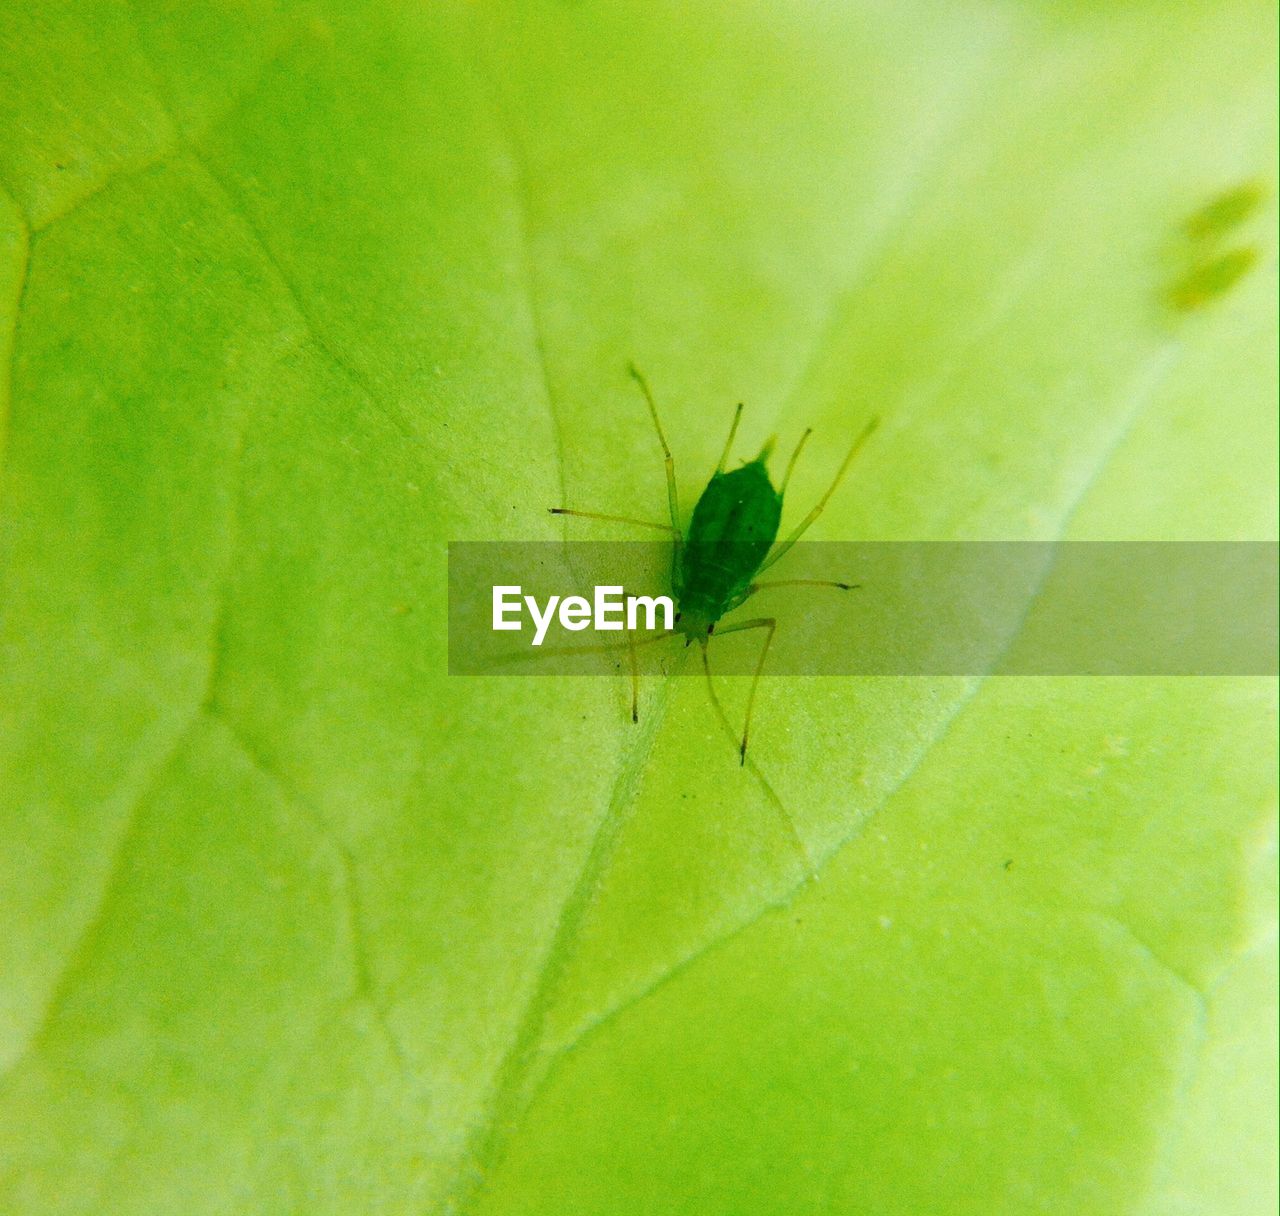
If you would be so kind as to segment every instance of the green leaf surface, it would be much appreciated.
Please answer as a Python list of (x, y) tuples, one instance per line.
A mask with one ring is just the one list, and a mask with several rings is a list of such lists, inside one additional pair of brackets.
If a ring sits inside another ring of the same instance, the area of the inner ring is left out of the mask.
[[(108, 3), (9, 5), (0, 22), (0, 810), (0, 1209), (15, 1213), (450, 1213), (468, 1216), (730, 1214), (1254, 1216), (1275, 1207), (1274, 680), (781, 678), (763, 683), (745, 770), (695, 679), (649, 681), (632, 727), (621, 680), (446, 676), (446, 542), (601, 537), (607, 530), (545, 514), (554, 503), (661, 517), (662, 465), (625, 361), (644, 366), (660, 399), (687, 507), (715, 462), (735, 401), (747, 402), (740, 447), (816, 428), (788, 502), (812, 502), (868, 414), (884, 424), (813, 534), (828, 539), (1244, 539), (1276, 536), (1275, 14), (1256, 0), (1054, 4), (1000, 0), (786, 3)], [(809, 882), (789, 822), (818, 870)]]

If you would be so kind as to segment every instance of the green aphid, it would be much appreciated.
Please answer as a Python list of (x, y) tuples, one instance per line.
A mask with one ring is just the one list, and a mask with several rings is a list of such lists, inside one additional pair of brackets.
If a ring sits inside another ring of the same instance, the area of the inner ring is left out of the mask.
[(754, 459), (726, 473), (725, 469), (744, 406), (738, 405), (719, 464), (696, 503), (687, 534), (681, 531), (674, 463), (648, 383), (633, 365), (628, 369), (645, 397), (665, 460), (670, 524), (660, 524), (626, 517), (554, 507), (550, 513), (629, 523), (669, 533), (673, 541), (671, 569), (672, 592), (677, 608), (673, 631), (627, 643), (632, 653), (632, 721), (638, 720), (637, 670), (633, 647), (683, 635), (686, 646), (697, 640), (712, 701), (721, 717), (725, 716), (712, 683), (707, 651), (710, 636), (755, 630), (763, 631), (764, 637), (749, 692), (739, 751), (741, 764), (745, 761), (756, 689), (777, 624), (775, 617), (761, 617), (720, 625), (721, 619), (765, 588), (801, 585), (830, 587), (844, 591), (855, 589), (853, 584), (823, 580), (758, 580), (758, 576), (776, 563), (800, 538), (825, 508), (861, 447), (876, 428), (879, 420), (873, 418), (854, 441), (826, 492), (792, 532), (777, 544), (786, 487), (811, 430), (806, 429), (790, 458), (781, 484), (775, 489), (766, 466), (774, 444), (771, 439)]

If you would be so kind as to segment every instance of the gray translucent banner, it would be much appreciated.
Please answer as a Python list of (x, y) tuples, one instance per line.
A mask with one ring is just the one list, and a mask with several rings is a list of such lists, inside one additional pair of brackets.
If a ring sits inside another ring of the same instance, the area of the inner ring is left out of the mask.
[[(829, 580), (858, 585), (848, 591), (822, 586), (764, 586), (718, 621), (709, 640), (713, 669), (725, 675), (753, 673), (768, 630), (756, 628), (732, 632), (732, 626), (757, 619), (776, 620), (764, 675), (1277, 675), (1277, 544), (1266, 542), (1107, 542), (799, 543), (758, 581)], [(660, 543), (453, 543), (449, 549), (449, 671), (461, 675), (611, 674), (628, 671), (633, 657), (641, 674), (668, 673), (685, 635), (652, 642), (663, 622), (659, 611), (651, 629), (640, 603), (631, 647), (626, 630), (566, 629), (559, 611), (565, 597), (581, 596), (594, 605), (596, 587), (615, 587), (632, 596), (669, 596), (681, 608), (671, 586), (671, 545)], [(520, 628), (494, 629), (495, 587), (503, 588), (501, 621)], [(750, 558), (719, 550), (713, 557), (734, 567)], [(547, 622), (542, 645), (535, 646), (534, 613)], [(585, 617), (579, 605), (563, 619), (571, 624)], [(692, 620), (687, 601), (676, 630)], [(700, 672), (699, 664), (682, 664), (684, 673)]]

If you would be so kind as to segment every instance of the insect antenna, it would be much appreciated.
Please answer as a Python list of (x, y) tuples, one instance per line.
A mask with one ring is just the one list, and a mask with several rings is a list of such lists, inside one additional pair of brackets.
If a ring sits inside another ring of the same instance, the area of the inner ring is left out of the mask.
[(818, 502), (798, 526), (762, 563), (757, 573), (761, 573), (777, 562), (800, 538), (813, 522), (817, 519), (840, 484), (852, 462), (866, 442), (879, 425), (879, 419), (873, 417), (854, 441), (839, 468), (833, 480)]
[(739, 424), (744, 408), (743, 404), (739, 403), (736, 408), (724, 449), (716, 469), (716, 473), (723, 473)]
[(812, 428), (806, 428), (791, 456), (778, 492), (779, 497), (785, 495), (786, 489), (801, 452), (812, 433)]

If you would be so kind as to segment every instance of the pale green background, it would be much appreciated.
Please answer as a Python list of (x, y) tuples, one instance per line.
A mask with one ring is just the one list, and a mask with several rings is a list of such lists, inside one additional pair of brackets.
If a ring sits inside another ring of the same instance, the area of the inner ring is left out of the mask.
[[(748, 402), (741, 446), (817, 427), (794, 497), (811, 501), (868, 412), (885, 424), (814, 536), (830, 539), (1242, 538), (1275, 536), (1275, 35), (1273, 6), (1249, 0), (1084, 5), (983, 0), (289, 4), (6, 1), (0, 16), (0, 357), (4, 391), (0, 648), (0, 1209), (19, 1214), (375, 1213), (966, 1216), (1250, 1216), (1274, 1210), (1274, 681), (772, 680), (760, 695), (753, 759), (742, 771), (696, 680), (647, 687), (633, 728), (622, 681), (450, 680), (444, 674), (444, 546), (449, 539), (554, 538), (553, 503), (660, 515), (662, 470), (624, 362), (641, 361), (659, 391), (689, 503), (715, 459), (734, 401)], [(1183, 316), (1168, 306), (1175, 284), (1239, 247), (1257, 255), (1249, 274)], [(1229, 232), (1191, 240), (1186, 217), (1240, 183), (1259, 183), (1262, 203)], [(806, 884), (783, 813), (818, 863)]]

